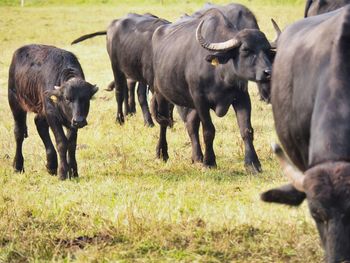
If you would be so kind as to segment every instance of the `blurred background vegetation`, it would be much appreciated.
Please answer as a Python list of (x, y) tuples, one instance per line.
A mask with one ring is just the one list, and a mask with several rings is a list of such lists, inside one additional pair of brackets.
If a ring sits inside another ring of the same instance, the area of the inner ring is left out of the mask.
[[(26, 6), (32, 6), (55, 5), (65, 5), (96, 4), (116, 5), (121, 3), (126, 4), (159, 4), (157, 3), (166, 4), (186, 4), (190, 3), (193, 4), (195, 3), (202, 4), (206, 2), (211, 2), (206, 0), (190, 0), (192, 1), (186, 0), (126, 0), (122, 1), (118, 0), (24, 0)], [(270, 4), (300, 4), (306, 2), (303, 0), (248, 0), (244, 1), (238, 1), (241, 2), (247, 2), (252, 3), (256, 2), (259, 5), (263, 3)], [(21, 0), (0, 0), (0, 6), (21, 6)], [(217, 3), (220, 3), (224, 1), (214, 1)], [(236, 0), (231, 2), (237, 2)]]

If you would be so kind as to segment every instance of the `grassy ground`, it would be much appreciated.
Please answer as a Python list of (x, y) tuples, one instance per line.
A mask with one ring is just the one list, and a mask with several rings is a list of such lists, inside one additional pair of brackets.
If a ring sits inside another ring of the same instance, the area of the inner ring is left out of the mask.
[[(243, 165), (243, 145), (233, 112), (220, 119), (213, 116), (217, 131), (214, 145), (217, 156), (218, 169), (204, 171), (190, 162), (190, 145), (184, 126), (179, 119), (168, 135), (170, 161), (164, 163), (155, 159), (155, 147), (158, 136), (158, 128), (144, 128), (139, 108), (136, 116), (130, 117), (122, 128), (114, 122), (116, 106), (113, 94), (103, 90), (112, 78), (103, 36), (72, 47), (68, 44), (79, 35), (104, 29), (113, 18), (122, 16), (129, 12), (149, 12), (173, 20), (185, 12), (190, 13), (199, 8), (203, 3), (178, 2), (161, 4), (156, 1), (146, 3), (130, 2), (94, 5), (87, 3), (80, 5), (68, 6), (0, 7), (0, 225), (0, 262), (54, 261), (63, 262), (104, 262), (108, 261), (135, 262), (194, 262), (319, 262), (323, 258), (315, 227), (304, 204), (298, 209), (261, 203), (258, 193), (285, 182), (268, 144), (276, 138), (273, 128), (271, 108), (258, 100), (256, 85), (250, 84), (250, 91), (253, 103), (252, 121), (255, 132), (255, 146), (265, 171), (258, 175), (246, 174)], [(88, 81), (98, 84), (101, 88), (91, 106), (88, 126), (79, 132), (77, 157), (81, 178), (63, 182), (46, 174), (44, 148), (35, 129), (32, 114), (28, 115), (29, 137), (24, 144), (25, 174), (14, 174), (11, 167), (15, 148), (13, 132), (13, 122), (7, 101), (7, 72), (12, 54), (19, 46), (30, 43), (42, 43), (55, 45), (74, 52), (80, 59)], [(256, 13), (262, 30), (272, 39), (273, 32), (269, 17), (274, 17), (282, 27), (302, 16), (303, 8), (302, 3), (282, 5), (268, 1), (241, 1)]]

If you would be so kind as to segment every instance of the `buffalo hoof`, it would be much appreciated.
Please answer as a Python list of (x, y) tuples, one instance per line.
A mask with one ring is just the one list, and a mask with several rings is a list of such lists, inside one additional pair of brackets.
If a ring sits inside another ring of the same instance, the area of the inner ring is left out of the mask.
[(151, 128), (155, 126), (153, 122), (154, 121), (145, 121), (144, 125), (147, 127)]
[(259, 164), (249, 163), (251, 164), (245, 164), (245, 168), (247, 173), (254, 174), (261, 173), (262, 171), (261, 165)]
[(165, 153), (157, 153), (157, 158), (160, 159), (161, 159), (165, 162), (167, 162), (169, 158), (168, 154), (167, 153), (163, 154)]
[(136, 107), (133, 105), (128, 106), (130, 107), (130, 113), (132, 114), (136, 114)]
[(132, 112), (130, 111), (125, 114), (128, 116), (134, 116), (135, 114), (135, 112)]
[(192, 159), (192, 164), (201, 163), (203, 163), (203, 156), (194, 156), (196, 157), (192, 157), (192, 158), (191, 161)]
[(20, 168), (18, 169), (14, 167), (15, 174), (16, 173), (24, 173), (25, 172), (24, 168)]
[(215, 155), (213, 155), (205, 154), (203, 160), (203, 166), (207, 168), (215, 168), (217, 167)]
[(19, 156), (15, 156), (15, 157), (12, 164), (13, 167), (15, 172), (18, 173), (24, 173), (24, 161), (23, 157)]
[(213, 169), (217, 168), (217, 165), (215, 161), (210, 163), (204, 162), (203, 163), (203, 167), (206, 169)]
[(217, 165), (204, 165), (203, 163), (202, 169), (203, 171), (215, 169), (217, 168)]
[(67, 179), (67, 175), (61, 174), (60, 174), (58, 178), (60, 178), (58, 179), (63, 181)]
[[(57, 175), (57, 168), (58, 166), (57, 161), (57, 157), (55, 156), (51, 158), (49, 156), (48, 158), (48, 162), (47, 160), (46, 168), (49, 174), (52, 175)], [(51, 154), (47, 155), (50, 156), (50, 155)]]
[(117, 122), (121, 125), (123, 125), (125, 121), (124, 118), (124, 116), (122, 115), (118, 115), (116, 118), (116, 122)]
[(170, 158), (169, 157), (168, 153), (163, 151), (159, 149), (157, 149), (156, 156), (158, 159), (162, 159), (164, 162), (168, 162), (166, 161)]
[(66, 180), (67, 178), (68, 173), (68, 169), (60, 168), (58, 174), (59, 179), (62, 180)]
[(71, 169), (69, 172), (69, 177), (72, 178), (78, 178), (79, 177), (78, 172), (79, 171), (75, 170)]
[(57, 169), (53, 169), (47, 168), (47, 172), (51, 175), (57, 175)]

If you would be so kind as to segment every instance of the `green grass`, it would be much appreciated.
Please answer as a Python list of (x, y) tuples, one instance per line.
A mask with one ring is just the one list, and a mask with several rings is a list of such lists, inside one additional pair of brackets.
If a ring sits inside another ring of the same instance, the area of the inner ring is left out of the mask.
[[(104, 29), (112, 19), (123, 16), (128, 12), (151, 12), (173, 21), (184, 12), (190, 13), (201, 7), (201, 2), (173, 1), (162, 5), (156, 1), (145, 2), (133, 1), (120, 3), (109, 1), (105, 4), (91, 4), (92, 1), (74, 1), (74, 5), (57, 6), (59, 1), (52, 1), (55, 5), (40, 6), (38, 1), (26, 1), (36, 6), (23, 8), (4, 6), (0, 8), (0, 254), (0, 262), (41, 262), (45, 261), (70, 262), (175, 262), (321, 262), (322, 252), (315, 227), (304, 203), (299, 209), (262, 203), (258, 197), (262, 191), (286, 182), (269, 147), (270, 142), (276, 140), (270, 106), (259, 101), (255, 84), (250, 85), (253, 108), (252, 121), (255, 132), (255, 146), (265, 172), (258, 175), (246, 174), (243, 165), (244, 151), (233, 111), (223, 118), (213, 117), (217, 132), (214, 145), (217, 157), (218, 169), (206, 171), (190, 162), (190, 144), (184, 126), (177, 116), (174, 128), (169, 131), (168, 139), (170, 160), (166, 163), (155, 159), (155, 148), (158, 136), (158, 127), (152, 129), (144, 127), (139, 107), (136, 116), (129, 117), (123, 128), (114, 122), (116, 107), (114, 95), (103, 90), (112, 78), (104, 37), (96, 38), (74, 46), (68, 44), (80, 35)], [(7, 101), (7, 73), (12, 54), (20, 46), (29, 43), (40, 43), (51, 44), (74, 52), (79, 58), (88, 80), (101, 88), (91, 106), (88, 126), (79, 132), (77, 157), (80, 174), (80, 179), (62, 182), (46, 173), (44, 148), (35, 129), (32, 113), (28, 117), (29, 138), (24, 142), (25, 174), (13, 173), (11, 166), (15, 148), (13, 132), (13, 121)], [(241, 1), (256, 13), (262, 30), (272, 39), (274, 35), (269, 17), (274, 17), (282, 27), (302, 17), (303, 10), (302, 1), (291, 1), (285, 6), (275, 1)]]

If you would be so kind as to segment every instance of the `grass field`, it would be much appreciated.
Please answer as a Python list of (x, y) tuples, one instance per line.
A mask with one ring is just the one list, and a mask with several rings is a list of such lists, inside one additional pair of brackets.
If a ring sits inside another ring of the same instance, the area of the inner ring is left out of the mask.
[[(74, 5), (68, 5), (69, 1), (50, 1), (42, 7), (41, 1), (26, 1), (27, 7), (6, 6), (7, 1), (1, 0), (0, 5), (0, 220), (0, 262), (43, 262), (47, 261), (68, 262), (175, 262), (322, 262), (322, 253), (314, 224), (304, 203), (299, 209), (262, 203), (259, 199), (260, 192), (286, 182), (269, 147), (271, 141), (276, 140), (270, 106), (259, 101), (255, 84), (249, 85), (253, 105), (252, 121), (255, 132), (255, 146), (265, 172), (258, 175), (246, 174), (243, 165), (244, 151), (233, 111), (220, 120), (212, 114), (217, 131), (214, 145), (217, 157), (218, 169), (204, 170), (190, 161), (190, 144), (184, 126), (177, 116), (174, 128), (169, 131), (168, 139), (170, 160), (166, 163), (155, 159), (155, 148), (158, 136), (158, 128), (144, 128), (139, 107), (136, 115), (128, 118), (123, 128), (115, 123), (116, 102), (113, 94), (103, 90), (113, 77), (105, 47), (105, 37), (100, 37), (71, 47), (69, 43), (80, 35), (105, 29), (111, 20), (131, 12), (150, 12), (173, 21), (183, 13), (191, 13), (201, 7), (204, 2), (166, 1), (162, 4), (158, 1), (128, 1), (120, 3), (111, 1), (74, 1)], [(7, 100), (7, 73), (12, 54), (19, 46), (30, 43), (51, 44), (74, 52), (79, 58), (88, 81), (99, 86), (100, 90), (92, 103), (88, 120), (90, 124), (79, 132), (77, 158), (81, 177), (76, 180), (60, 181), (46, 173), (44, 148), (36, 131), (32, 113), (28, 117), (29, 138), (24, 141), (25, 174), (15, 174), (11, 167), (15, 149), (13, 131), (13, 121)], [(255, 12), (262, 30), (272, 39), (274, 35), (269, 17), (274, 17), (282, 27), (303, 16), (303, 1), (288, 1), (283, 6), (281, 1), (263, 0), (241, 1)]]

